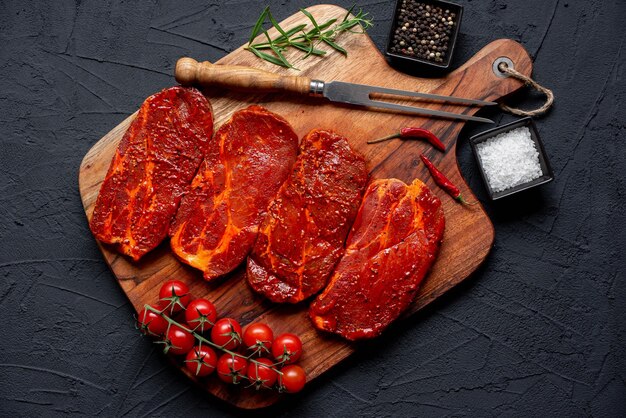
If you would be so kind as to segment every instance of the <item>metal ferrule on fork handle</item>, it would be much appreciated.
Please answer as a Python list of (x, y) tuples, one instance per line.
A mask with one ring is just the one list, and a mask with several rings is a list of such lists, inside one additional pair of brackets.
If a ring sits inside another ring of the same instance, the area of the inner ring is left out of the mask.
[(309, 93), (310, 96), (319, 97), (323, 97), (323, 92), (325, 84), (323, 81), (319, 80), (311, 80), (310, 84)]

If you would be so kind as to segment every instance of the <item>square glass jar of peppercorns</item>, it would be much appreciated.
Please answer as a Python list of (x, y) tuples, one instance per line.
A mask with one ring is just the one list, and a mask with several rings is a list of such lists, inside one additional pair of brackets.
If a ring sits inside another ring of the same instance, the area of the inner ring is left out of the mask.
[(386, 55), (392, 63), (405, 65), (409, 64), (413, 65), (418, 64), (421, 68), (442, 70), (449, 69), (456, 41), (459, 31), (463, 8), (460, 5), (444, 1), (434, 0), (397, 0), (394, 16), (387, 46)]

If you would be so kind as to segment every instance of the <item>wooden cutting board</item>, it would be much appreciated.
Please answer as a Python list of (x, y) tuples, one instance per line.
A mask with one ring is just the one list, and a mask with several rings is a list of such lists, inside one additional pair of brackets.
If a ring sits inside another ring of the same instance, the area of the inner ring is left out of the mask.
[[(494, 239), (494, 229), (487, 215), (480, 206), (464, 206), (457, 203), (435, 185), (418, 156), (423, 151), (459, 186), (467, 200), (477, 200), (461, 176), (456, 159), (456, 138), (464, 122), (411, 116), (333, 104), (321, 99), (273, 94), (257, 95), (214, 89), (204, 89), (214, 108), (216, 128), (228, 120), (234, 111), (252, 104), (259, 104), (285, 117), (301, 138), (312, 128), (331, 129), (348, 138), (353, 148), (365, 155), (372, 178), (396, 177), (408, 183), (415, 178), (421, 178), (442, 200), (446, 218), (446, 229), (439, 257), (407, 314), (414, 313), (466, 278), (483, 262), (490, 250)], [(307, 316), (308, 303), (291, 306), (277, 305), (262, 299), (252, 292), (245, 281), (245, 270), (240, 268), (222, 280), (209, 284), (203, 281), (200, 272), (179, 263), (169, 250), (169, 242), (164, 243), (136, 264), (105, 246), (100, 247), (118, 282), (138, 312), (146, 303), (156, 302), (161, 282), (174, 278), (186, 282), (197, 297), (204, 297), (214, 302), (220, 315), (236, 318), (244, 325), (254, 321), (267, 322), (276, 333), (294, 332), (303, 339), (305, 353), (300, 363), (311, 381), (350, 355), (358, 347), (337, 337), (315, 331)], [(487, 100), (496, 100), (522, 87), (522, 83), (513, 79), (497, 77), (492, 70), (493, 61), (502, 56), (510, 58), (519, 72), (530, 76), (532, 63), (525, 49), (513, 40), (498, 40), (486, 46), (464, 65), (444, 78), (434, 79), (415, 78), (398, 72), (391, 68), (368, 36), (360, 34), (344, 34), (337, 41), (349, 51), (348, 57), (334, 51), (322, 59), (312, 57), (294, 63), (301, 71), (282, 69), (260, 60), (241, 47), (222, 59), (217, 63), (249, 66), (290, 75), (297, 74), (327, 81), (337, 80)], [(131, 115), (98, 141), (85, 156), (80, 168), (79, 178), (80, 192), (86, 213), (90, 220), (98, 192), (118, 143), (133, 119)], [(240, 408), (259, 408), (273, 403), (281, 397), (268, 391), (257, 392), (223, 384), (214, 377), (199, 380), (185, 372), (183, 367), (183, 372), (209, 392)], [(424, 142), (395, 140), (368, 146), (366, 140), (386, 135), (405, 126), (420, 126), (435, 132), (447, 146), (448, 150), (445, 154), (435, 150)], [(338, 6), (320, 5), (308, 9), (318, 21), (342, 16), (347, 12)], [(439, 103), (425, 105), (433, 108), (472, 114), (480, 109)], [(280, 24), (288, 28), (308, 20), (303, 14), (297, 13)], [(289, 60), (295, 60), (301, 53), (288, 54)], [(391, 326), (409, 326), (406, 322)]]

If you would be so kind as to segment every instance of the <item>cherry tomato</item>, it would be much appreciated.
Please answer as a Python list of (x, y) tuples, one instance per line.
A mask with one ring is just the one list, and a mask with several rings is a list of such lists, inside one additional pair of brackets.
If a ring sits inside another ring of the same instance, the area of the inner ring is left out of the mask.
[(203, 332), (209, 330), (217, 320), (217, 312), (215, 306), (210, 301), (200, 298), (192, 301), (188, 304), (185, 313), (185, 319), (190, 328), (198, 332)]
[[(162, 335), (166, 331), (168, 324), (167, 320), (160, 315), (145, 308), (139, 312), (137, 319), (137, 325), (140, 329), (143, 334), (156, 336), (157, 335)], [(156, 303), (155, 305), (151, 305), (151, 307), (161, 310), (165, 307)]]
[(229, 318), (222, 318), (216, 322), (211, 331), (211, 340), (216, 344), (228, 350), (232, 350), (238, 347), (241, 342), (241, 326), (236, 320)]
[(240, 356), (236, 356), (226, 353), (220, 357), (217, 363), (217, 371), (219, 379), (227, 383), (237, 384), (244, 378), (248, 364), (247, 360)]
[(289, 393), (295, 393), (300, 391), (305, 386), (306, 380), (306, 375), (304, 371), (301, 366), (295, 365), (287, 365), (281, 369), (282, 374), (278, 376), (279, 385), (280, 389)]
[(261, 323), (255, 323), (249, 325), (245, 330), (243, 334), (243, 343), (247, 348), (257, 354), (262, 355), (269, 354), (271, 350), (273, 338), (273, 332), (268, 325)]
[(163, 284), (160, 290), (159, 295), (160, 302), (165, 303), (167, 307), (167, 312), (171, 314), (178, 312), (186, 308), (191, 299), (188, 286), (183, 282), (176, 280), (170, 280)]
[(272, 347), (272, 354), (276, 360), (284, 363), (285, 364), (292, 364), (299, 360), (302, 354), (302, 343), (298, 336), (289, 333), (285, 333), (277, 337), (274, 341)]
[(218, 357), (214, 350), (206, 346), (194, 346), (192, 350), (187, 353), (185, 363), (185, 367), (195, 375), (201, 377), (209, 375), (214, 372), (217, 364)]
[(166, 339), (166, 348), (167, 352), (176, 355), (181, 355), (186, 354), (193, 348), (195, 340), (194, 336), (188, 332), (176, 325), (171, 325), (167, 332)]
[(254, 384), (257, 390), (261, 388), (261, 387), (270, 388), (275, 384), (278, 376), (275, 370), (272, 369), (273, 362), (267, 358), (260, 358), (253, 362), (249, 362), (247, 374), (250, 384)]

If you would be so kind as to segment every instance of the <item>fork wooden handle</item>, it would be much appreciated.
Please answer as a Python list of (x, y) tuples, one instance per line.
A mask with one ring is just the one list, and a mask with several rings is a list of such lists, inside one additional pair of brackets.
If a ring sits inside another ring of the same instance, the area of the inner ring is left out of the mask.
[(191, 58), (185, 57), (178, 60), (175, 70), (175, 78), (182, 86), (199, 85), (207, 86), (214, 85), (236, 90), (247, 91), (270, 92), (283, 91), (308, 95), (311, 87), (311, 79), (299, 76), (284, 76), (253, 68), (243, 66), (215, 65), (207, 61), (201, 63)]

